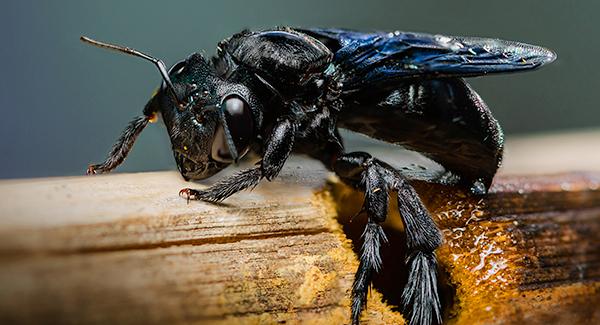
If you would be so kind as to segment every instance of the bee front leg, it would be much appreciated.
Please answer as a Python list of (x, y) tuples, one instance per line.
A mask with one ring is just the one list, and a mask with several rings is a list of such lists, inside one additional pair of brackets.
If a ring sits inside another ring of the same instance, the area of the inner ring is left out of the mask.
[(441, 234), (422, 202), (413, 188), (401, 174), (391, 166), (363, 152), (355, 152), (338, 156), (332, 168), (344, 182), (361, 189), (365, 192), (364, 208), (368, 216), (368, 221), (364, 234), (359, 267), (356, 273), (352, 290), (352, 324), (358, 324), (362, 310), (366, 307), (367, 295), (372, 276), (382, 267), (379, 252), (380, 245), (387, 240), (379, 223), (384, 221), (387, 215), (389, 192), (397, 192), (397, 200), (400, 214), (405, 227), (407, 242), (407, 251), (406, 262), (409, 269), (409, 279), (402, 295), (402, 302), (405, 315), (410, 325), (440, 323), (441, 319), (440, 304), (437, 289), (437, 264), (434, 250), (442, 244)]
[(297, 125), (290, 119), (285, 118), (278, 121), (271, 133), (266, 145), (263, 157), (256, 167), (244, 170), (222, 180), (205, 190), (196, 190), (187, 188), (180, 190), (180, 195), (188, 200), (201, 200), (211, 202), (220, 202), (232, 195), (238, 192), (249, 188), (253, 188), (258, 185), (261, 179), (265, 178), (270, 181), (278, 175), (289, 156), (292, 150), (294, 143)]

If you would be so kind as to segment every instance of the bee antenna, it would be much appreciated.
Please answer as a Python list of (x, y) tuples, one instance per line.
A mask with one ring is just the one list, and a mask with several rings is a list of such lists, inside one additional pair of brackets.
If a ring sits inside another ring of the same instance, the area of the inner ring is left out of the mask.
[(142, 52), (132, 48), (101, 42), (81, 35), (80, 40), (84, 42), (101, 48), (105, 48), (138, 57), (142, 58), (151, 62), (155, 64), (159, 71), (168, 88), (171, 95), (178, 105), (182, 107), (182, 100), (179, 99), (177, 95), (174, 87), (171, 81), (165, 65), (162, 61)]

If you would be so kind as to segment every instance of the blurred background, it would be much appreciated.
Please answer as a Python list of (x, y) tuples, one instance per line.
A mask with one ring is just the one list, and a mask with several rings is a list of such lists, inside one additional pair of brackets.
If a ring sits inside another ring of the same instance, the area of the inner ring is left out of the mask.
[[(545, 46), (558, 53), (558, 60), (553, 64), (535, 72), (470, 79), (472, 85), (487, 102), (509, 137), (524, 134), (600, 127), (600, 113), (596, 98), (600, 73), (600, 45), (598, 41), (600, 1), (469, 1), (399, 0), (377, 1), (346, 0), (340, 1), (236, 1), (111, 1), (93, 2), (71, 1), (12, 1), (4, 3), (0, 17), (2, 40), (0, 51), (3, 75), (0, 81), (0, 178), (8, 178), (83, 174), (88, 163), (101, 161), (131, 117), (138, 115), (161, 79), (154, 67), (141, 60), (84, 45), (77, 39), (83, 35), (136, 48), (163, 59), (168, 66), (197, 50), (212, 56), (218, 41), (245, 28), (257, 29), (280, 25), (289, 26), (342, 27), (363, 30), (400, 30), (509, 39)], [(119, 172), (175, 169), (166, 130), (160, 124), (146, 128)]]

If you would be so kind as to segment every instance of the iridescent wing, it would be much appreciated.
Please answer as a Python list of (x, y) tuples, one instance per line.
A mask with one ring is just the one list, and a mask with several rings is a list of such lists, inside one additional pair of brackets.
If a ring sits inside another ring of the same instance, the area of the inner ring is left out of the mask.
[(365, 86), (393, 86), (396, 82), (419, 78), (434, 79), (453, 77), (467, 77), (498, 73), (514, 72), (533, 69), (553, 61), (556, 56), (552, 51), (541, 47), (517, 42), (486, 38), (472, 37), (458, 37), (406, 32), (396, 32), (386, 33), (382, 32), (364, 33), (339, 29), (308, 29), (300, 31), (318, 39), (335, 53), (333, 61), (345, 74), (344, 91), (360, 90)]

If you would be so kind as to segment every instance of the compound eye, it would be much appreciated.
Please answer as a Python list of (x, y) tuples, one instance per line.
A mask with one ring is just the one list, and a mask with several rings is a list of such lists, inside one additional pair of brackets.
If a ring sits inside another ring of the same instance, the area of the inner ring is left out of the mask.
[[(178, 62), (171, 67), (168, 72), (169, 76), (175, 76), (179, 74), (185, 69), (186, 65), (186, 61), (182, 61)], [(166, 84), (164, 80), (163, 81), (161, 84), (161, 89), (163, 89), (163, 91), (166, 87)]]
[(170, 68), (168, 72), (170, 76), (179, 74), (183, 71), (186, 66), (186, 62), (184, 61), (179, 61)]
[(211, 153), (214, 160), (222, 162), (231, 162), (234, 160), (229, 148), (225, 127), (227, 128), (239, 157), (241, 157), (247, 153), (254, 134), (254, 122), (250, 108), (246, 101), (237, 95), (229, 95), (223, 102), (223, 107), (226, 126), (220, 125), (216, 131)]

